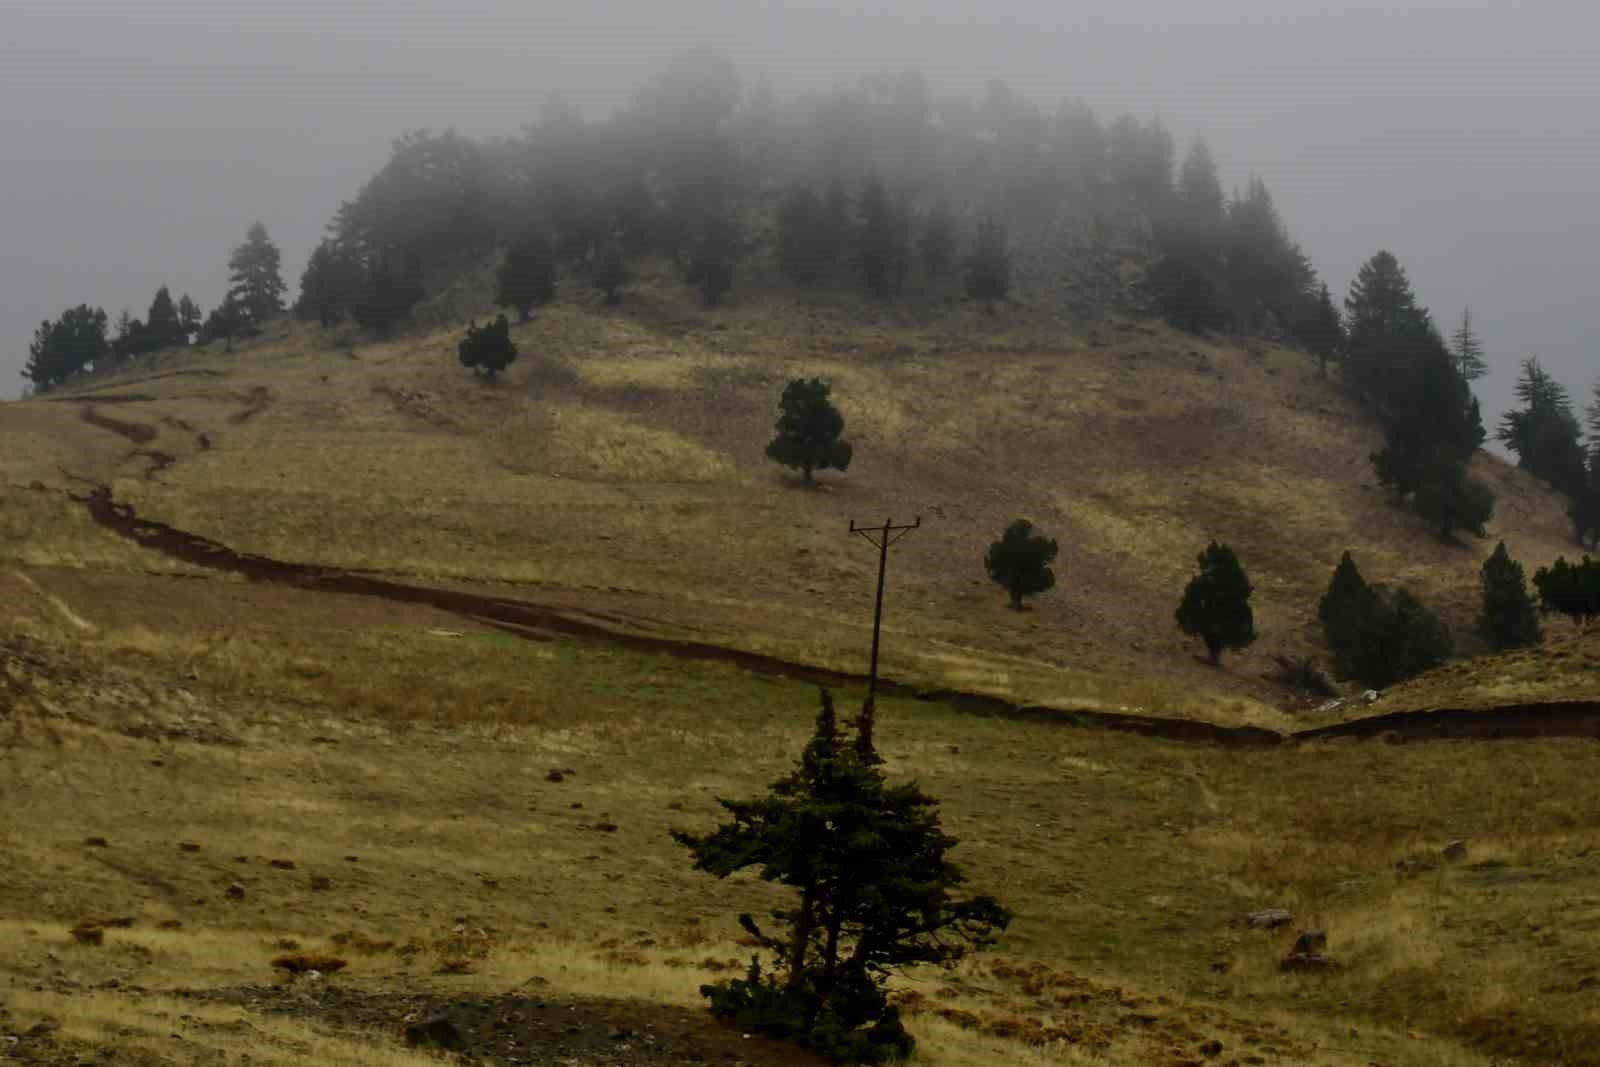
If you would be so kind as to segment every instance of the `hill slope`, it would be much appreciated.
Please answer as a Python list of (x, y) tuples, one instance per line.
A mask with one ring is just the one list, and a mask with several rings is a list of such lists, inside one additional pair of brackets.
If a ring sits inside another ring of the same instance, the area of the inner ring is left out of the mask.
[[(1021, 700), (1290, 727), (1266, 672), (1270, 652), (1318, 652), (1314, 606), (1341, 551), (1351, 549), (1370, 580), (1405, 582), (1444, 611), (1467, 651), (1479, 564), (1500, 537), (1531, 568), (1569, 549), (1561, 502), (1526, 475), (1487, 455), (1474, 462), (1500, 500), (1487, 541), (1444, 546), (1370, 482), (1376, 432), (1305, 356), (1254, 342), (1193, 338), (1147, 322), (1108, 322), (1080, 330), (1023, 306), (991, 318), (961, 307), (889, 308), (763, 294), (708, 313), (685, 290), (657, 275), (614, 310), (568, 295), (513, 333), (524, 355), (498, 385), (481, 384), (455, 362), (456, 330), (351, 348), (346, 337), (288, 324), (235, 352), (183, 352), (36, 401), (2, 406), (0, 555), (22, 562), (177, 568), (97, 531), (70, 501), (22, 489), (104, 483), (141, 514), (265, 557), (460, 582), (529, 583), (620, 626), (772, 653), (821, 666), (861, 670), (868, 634), (876, 553), (846, 532), (848, 522), (923, 516), (924, 528), (897, 545), (891, 564), (884, 650), (886, 674), (908, 681), (995, 693)], [(1212, 537), (1233, 543), (1255, 582), (1258, 646), (1219, 671), (1199, 663), (1171, 617), (1198, 550)], [(762, 457), (783, 382), (800, 374), (830, 379), (856, 449), (855, 466), (809, 493)], [(981, 572), (984, 547), (1013, 518), (1025, 515), (1063, 544), (1058, 588), (1018, 616)]]

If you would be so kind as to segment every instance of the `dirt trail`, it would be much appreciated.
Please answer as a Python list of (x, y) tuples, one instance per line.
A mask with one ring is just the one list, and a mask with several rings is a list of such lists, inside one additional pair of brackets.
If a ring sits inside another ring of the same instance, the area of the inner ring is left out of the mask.
[[(755, 673), (829, 686), (863, 686), (866, 677), (712, 644), (625, 632), (582, 619), (560, 609), (528, 601), (408, 584), (370, 575), (240, 553), (218, 542), (137, 515), (131, 506), (114, 501), (108, 488), (99, 487), (87, 495), (67, 494), (85, 507), (97, 524), (148, 549), (194, 565), (309, 590), (368, 596), (400, 603), (425, 605), (532, 640), (555, 634), (646, 652), (705, 662), (724, 663)], [(1388, 714), (1285, 734), (1262, 728), (1080, 709), (1016, 704), (995, 696), (944, 689), (930, 690), (880, 678), (879, 688), (885, 695), (944, 703), (966, 713), (1050, 724), (1110, 729), (1166, 740), (1237, 747), (1263, 747), (1298, 741), (1383, 738), (1394, 741), (1461, 739), (1489, 740), (1541, 737), (1600, 737), (1600, 700), (1476, 709), (1442, 709)]]
[(157, 429), (147, 424), (120, 420), (99, 413), (93, 404), (85, 404), (80, 410), (80, 418), (84, 422), (120, 435), (138, 445), (144, 445), (155, 439), (158, 434)]

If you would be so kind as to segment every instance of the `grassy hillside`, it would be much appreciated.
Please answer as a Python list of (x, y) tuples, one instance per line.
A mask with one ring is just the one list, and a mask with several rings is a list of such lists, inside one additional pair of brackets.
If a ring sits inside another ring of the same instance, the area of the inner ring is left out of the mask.
[[(1271, 652), (1317, 652), (1314, 606), (1341, 551), (1352, 550), (1370, 580), (1405, 582), (1444, 611), (1468, 653), (1478, 567), (1498, 537), (1532, 567), (1568, 549), (1561, 503), (1526, 476), (1485, 455), (1475, 465), (1500, 498), (1488, 541), (1442, 546), (1371, 482), (1374, 430), (1303, 355), (1251, 342), (1195, 339), (1143, 321), (1075, 328), (1023, 306), (989, 317), (958, 304), (892, 308), (760, 294), (711, 312), (664, 275), (649, 275), (617, 310), (573, 292), (514, 333), (524, 355), (501, 383), (487, 386), (456, 365), (453, 330), (380, 344), (290, 324), (237, 349), (176, 355), (49, 398), (0, 408), (0, 432), (12, 446), (0, 458), (0, 556), (18, 561), (178, 569), (94, 531), (69, 503), (17, 488), (105, 482), (142, 514), (268, 557), (455, 581), (530, 585), (628, 625), (859, 671), (863, 665), (876, 561), (870, 547), (846, 534), (847, 522), (923, 516), (925, 528), (896, 547), (884, 640), (886, 673), (915, 683), (991, 692), (1020, 700), (1289, 727), (1280, 692), (1265, 680)], [(1220, 671), (1201, 664), (1171, 618), (1197, 552), (1213, 536), (1233, 543), (1255, 582), (1259, 644)], [(830, 379), (856, 449), (855, 466), (809, 493), (762, 456), (783, 382), (799, 374)], [(1019, 515), (1061, 540), (1058, 588), (1015, 615), (981, 570), (985, 545)]]

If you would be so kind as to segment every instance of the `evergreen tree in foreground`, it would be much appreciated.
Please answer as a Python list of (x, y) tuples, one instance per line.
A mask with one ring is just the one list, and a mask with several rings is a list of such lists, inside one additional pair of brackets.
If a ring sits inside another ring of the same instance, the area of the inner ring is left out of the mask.
[(458, 356), (460, 363), (492, 381), (517, 357), (518, 351), (510, 336), (508, 319), (502, 314), (493, 322), (481, 327), (470, 323), (467, 333), (458, 345)]
[(886, 780), (874, 742), (874, 709), (869, 701), (853, 724), (853, 738), (838, 723), (830, 695), (824, 690), (814, 732), (794, 771), (773, 783), (766, 795), (745, 801), (718, 800), (731, 820), (706, 834), (675, 831), (672, 838), (691, 851), (696, 868), (721, 878), (754, 867), (763, 881), (789, 887), (796, 895), (791, 905), (771, 913), (777, 928), (769, 932), (746, 912), (739, 923), (776, 962), (768, 971), (755, 956), (746, 977), (700, 987), (713, 1012), (747, 1030), (796, 1041), (837, 1062), (878, 1063), (910, 1053), (913, 1044), (884, 988), (891, 975), (917, 964), (949, 964), (987, 943), (1010, 923), (1010, 914), (990, 896), (956, 897), (964, 876), (946, 857), (957, 841), (942, 830), (935, 801), (914, 783), (892, 785)]
[(1056, 540), (1033, 534), (1032, 522), (1019, 518), (1008, 526), (1001, 538), (990, 545), (985, 557), (985, 566), (991, 580), (1008, 591), (1011, 610), (1022, 611), (1023, 597), (1043, 592), (1054, 587), (1056, 579), (1050, 565), (1057, 556), (1058, 546)]
[(789, 468), (801, 470), (807, 486), (813, 485), (813, 470), (837, 469), (842, 472), (848, 469), (853, 453), (852, 444), (841, 439), (845, 420), (830, 400), (830, 386), (817, 378), (808, 380), (795, 379), (786, 386), (779, 403), (780, 415), (775, 425), (776, 435), (765, 449), (767, 457)]
[(1005, 300), (1009, 294), (1011, 279), (1011, 266), (1005, 229), (992, 217), (986, 217), (979, 225), (972, 253), (967, 262), (966, 287), (969, 297), (982, 303), (986, 312), (992, 314), (997, 301)]
[(1347, 551), (1334, 573), (1328, 589), (1319, 602), (1318, 614), (1329, 646), (1334, 655), (1337, 675), (1380, 690), (1444, 662), (1453, 651), (1449, 634), (1442, 621), (1406, 590), (1388, 591), (1367, 585)]
[(1213, 541), (1198, 557), (1200, 571), (1188, 584), (1176, 613), (1177, 622), (1184, 633), (1201, 638), (1206, 645), (1211, 662), (1219, 665), (1221, 653), (1226, 649), (1243, 649), (1255, 641), (1257, 636), (1253, 628), (1253, 615), (1249, 603), (1253, 589), (1233, 550), (1227, 545)]
[(283, 297), (285, 286), (280, 273), (280, 254), (276, 245), (271, 241), (263, 224), (256, 221), (249, 229), (245, 243), (235, 248), (229, 260), (230, 277), (228, 295), (237, 305), (248, 325), (258, 327), (284, 311)]
[(553, 247), (546, 237), (536, 234), (528, 234), (509, 247), (497, 271), (497, 291), (495, 301), (497, 305), (516, 309), (521, 322), (528, 323), (532, 308), (553, 299), (556, 286), (556, 267)]
[(1481, 569), (1481, 607), (1478, 625), (1479, 633), (1498, 651), (1537, 644), (1540, 639), (1537, 605), (1528, 591), (1522, 564), (1510, 559), (1503, 540)]

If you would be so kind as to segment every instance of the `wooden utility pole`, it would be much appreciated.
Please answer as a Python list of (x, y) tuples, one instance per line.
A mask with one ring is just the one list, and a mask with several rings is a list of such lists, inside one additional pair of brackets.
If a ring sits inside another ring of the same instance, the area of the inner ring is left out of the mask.
[(867, 699), (869, 703), (875, 702), (878, 668), (882, 612), (888, 549), (907, 533), (920, 527), (920, 516), (911, 524), (896, 525), (887, 517), (881, 527), (858, 527), (852, 519), (850, 526), (850, 533), (862, 536), (879, 549), (879, 563)]

